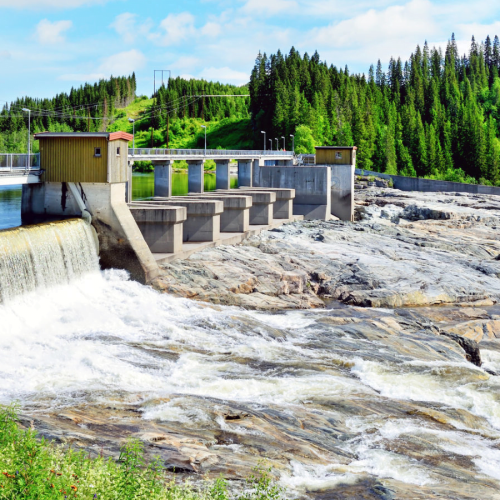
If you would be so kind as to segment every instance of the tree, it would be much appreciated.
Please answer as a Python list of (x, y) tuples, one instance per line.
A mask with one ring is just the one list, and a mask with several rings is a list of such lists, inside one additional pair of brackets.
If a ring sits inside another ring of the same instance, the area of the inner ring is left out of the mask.
[(315, 142), (310, 128), (304, 125), (299, 125), (295, 131), (295, 152), (299, 154), (313, 154), (315, 151)]

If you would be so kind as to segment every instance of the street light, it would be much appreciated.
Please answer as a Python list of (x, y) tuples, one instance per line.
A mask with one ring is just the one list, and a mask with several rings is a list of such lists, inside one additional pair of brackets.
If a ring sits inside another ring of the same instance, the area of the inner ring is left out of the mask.
[(265, 131), (261, 131), (262, 134), (264, 134), (264, 155), (266, 151), (266, 133)]
[(133, 124), (133, 155), (135, 152), (135, 120), (131, 118), (129, 118), (128, 121)]
[(270, 151), (272, 151), (272, 139), (269, 139), (270, 145)]
[(292, 134), (290, 134), (290, 136), (292, 139), (292, 150), (293, 154), (295, 154), (294, 149), (294, 135)]
[(284, 136), (280, 137), (283, 139), (283, 151), (287, 150), (286, 149), (285, 144), (285, 138)]
[(28, 112), (28, 158), (28, 165), (30, 168), (30, 154), (31, 150), (30, 137), (30, 112), (31, 110), (27, 108), (22, 108), (22, 111), (27, 112)]
[(200, 126), (205, 129), (205, 141), (204, 156), (206, 156), (207, 140), (206, 135), (207, 131), (207, 127), (205, 126)]
[(276, 151), (280, 151), (279, 150), (278, 138), (275, 138), (276, 142)]

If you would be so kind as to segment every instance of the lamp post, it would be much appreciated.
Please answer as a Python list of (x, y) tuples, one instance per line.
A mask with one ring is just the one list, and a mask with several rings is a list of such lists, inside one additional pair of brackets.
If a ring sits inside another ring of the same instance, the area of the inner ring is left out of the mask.
[(272, 139), (269, 139), (270, 145), (270, 151), (272, 151)]
[(135, 120), (131, 118), (129, 118), (128, 121), (133, 124), (133, 154), (135, 154), (135, 124)]
[(207, 140), (206, 135), (207, 131), (207, 127), (205, 126), (200, 126), (205, 129), (205, 143), (204, 152), (204, 156), (206, 156)]
[(30, 112), (31, 110), (27, 108), (22, 108), (22, 111), (27, 112), (28, 112), (28, 158), (28, 167), (30, 167), (30, 154), (31, 150), (30, 135)]
[(283, 151), (287, 150), (286, 149), (285, 144), (285, 138), (284, 136), (280, 137), (283, 139)]
[(266, 133), (265, 131), (261, 131), (262, 134), (264, 134), (264, 155), (266, 152)]
[(294, 149), (294, 135), (292, 134), (290, 134), (290, 136), (292, 139), (292, 150), (293, 154), (295, 154)]
[(276, 151), (280, 151), (279, 150), (278, 138), (275, 138), (276, 142)]

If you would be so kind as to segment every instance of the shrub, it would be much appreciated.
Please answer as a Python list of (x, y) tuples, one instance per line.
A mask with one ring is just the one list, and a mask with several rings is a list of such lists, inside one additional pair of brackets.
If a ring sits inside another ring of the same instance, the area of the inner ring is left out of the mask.
[(133, 167), (133, 171), (136, 172), (145, 173), (154, 172), (154, 167), (151, 161), (135, 161)]
[(79, 498), (85, 500), (194, 500), (276, 500), (284, 498), (284, 490), (273, 482), (269, 469), (260, 468), (247, 480), (246, 489), (242, 494), (231, 495), (228, 491), (227, 482), (222, 477), (213, 482), (207, 481), (196, 487), (187, 482), (178, 484), (166, 478), (159, 459), (146, 464), (142, 442), (130, 440), (123, 445), (117, 462), (99, 457), (93, 459), (80, 452), (53, 445), (42, 438), (38, 439), (36, 431), (29, 429), (25, 430), (18, 427), (17, 406), (0, 407), (0, 500), (55, 500)]

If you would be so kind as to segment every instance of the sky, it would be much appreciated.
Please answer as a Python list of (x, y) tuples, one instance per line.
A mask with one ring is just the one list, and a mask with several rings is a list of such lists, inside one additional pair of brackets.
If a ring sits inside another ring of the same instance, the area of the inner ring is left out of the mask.
[(33, 97), (49, 97), (82, 84), (109, 77), (136, 73), (139, 94), (151, 95), (153, 91), (153, 70), (170, 70), (173, 77), (200, 78), (240, 85), (247, 82), (258, 52), (275, 53), (278, 49), (287, 54), (293, 45), (300, 53), (318, 51), (321, 59), (339, 67), (349, 66), (351, 72), (365, 72), (380, 59), (385, 69), (391, 57), (407, 59), (417, 46), (427, 41), (432, 46), (444, 46), (454, 31), (461, 52), (468, 51), (472, 34), (480, 41), (500, 33), (500, 2), (493, 0), (411, 0), (407, 1), (377, 0), (187, 0), (181, 1), (157, 0), (0, 0), (0, 103), (26, 95)]

